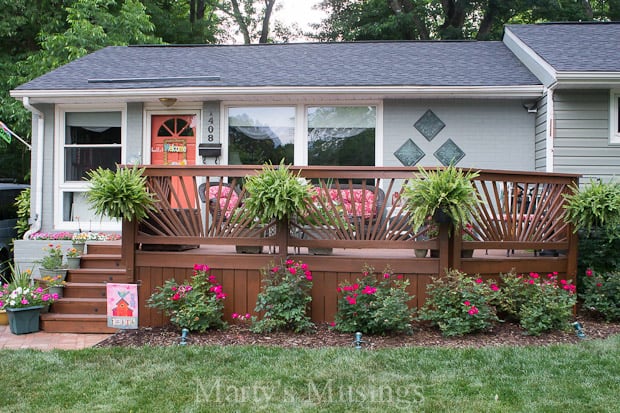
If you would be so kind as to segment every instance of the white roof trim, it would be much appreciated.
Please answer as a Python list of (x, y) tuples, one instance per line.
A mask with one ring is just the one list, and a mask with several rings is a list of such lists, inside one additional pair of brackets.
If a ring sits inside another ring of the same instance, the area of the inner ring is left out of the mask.
[(41, 90), (16, 89), (9, 93), (14, 98), (30, 97), (41, 102), (50, 102), (54, 99), (73, 98), (142, 98), (168, 96), (197, 99), (202, 98), (214, 98), (246, 96), (275, 95), (359, 95), (379, 97), (401, 98), (412, 97), (464, 97), (503, 98), (535, 97), (542, 96), (544, 89), (543, 85), (529, 85), (525, 86), (411, 86), (366, 86), (362, 87), (354, 86), (332, 87), (186, 87), (164, 88), (120, 89)]
[[(511, 31), (509, 27), (506, 26), (504, 35), (531, 58), (533, 64), (537, 65), (540, 70), (544, 71), (547, 75), (557, 81), (557, 73), (554, 67), (545, 60), (538, 54), (529, 46), (520, 39), (516, 34)], [(532, 71), (535, 73), (537, 72), (532, 69), (530, 64), (522, 59), (518, 59), (524, 64)], [(506, 41), (503, 42), (508, 45)]]

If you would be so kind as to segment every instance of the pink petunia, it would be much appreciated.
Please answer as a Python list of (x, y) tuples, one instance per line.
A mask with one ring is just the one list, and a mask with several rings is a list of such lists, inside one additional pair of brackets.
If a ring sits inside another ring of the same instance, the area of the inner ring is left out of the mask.
[(245, 316), (246, 319), (250, 319), (251, 317), (250, 313), (246, 313)]
[(232, 313), (231, 317), (233, 318), (231, 319), (237, 319), (239, 316), (240, 315), (236, 313)]
[(355, 305), (356, 303), (356, 298), (354, 297), (349, 296), (345, 297), (349, 304), (351, 305)]
[(308, 281), (312, 281), (313, 277), (312, 279), (312, 275), (308, 274), (305, 275), (307, 276), (305, 276)]
[(24, 297), (21, 301), (21, 304), (24, 305), (28, 305), (29, 303), (30, 302), (26, 299)]
[(362, 294), (371, 295), (375, 293), (377, 289), (374, 287), (368, 286), (368, 285), (362, 290)]
[(289, 261), (288, 259), (285, 263), (286, 265), (290, 265), (294, 264), (294, 260), (289, 259)]
[(472, 306), (470, 310), (468, 312), (469, 315), (473, 315), (478, 314), (479, 310), (474, 306)]
[(300, 267), (302, 270), (306, 270), (308, 269), (308, 265), (306, 263), (302, 263)]
[(594, 274), (593, 273), (592, 269), (588, 268), (585, 273), (586, 275), (586, 276), (590, 277)]
[(292, 275), (295, 275), (297, 271), (298, 270), (294, 267), (289, 267), (288, 270)]
[(400, 275), (396, 275), (398, 276), (396, 277), (398, 280), (402, 280), (403, 279), (403, 275), (402, 274), (398, 274)]
[(490, 287), (491, 290), (494, 291), (499, 291), (499, 287), (495, 284), (491, 284)]
[(479, 278), (474, 281), (479, 284), (482, 283), (483, 283), (483, 279), (481, 278)]
[(388, 273), (384, 273), (383, 275), (384, 279), (386, 279), (390, 278), (390, 274)]
[(463, 302), (464, 305), (469, 307), (471, 305), (470, 301), (467, 300)]
[(180, 294), (176, 293), (172, 296), (172, 300), (174, 301), (178, 301), (180, 298)]

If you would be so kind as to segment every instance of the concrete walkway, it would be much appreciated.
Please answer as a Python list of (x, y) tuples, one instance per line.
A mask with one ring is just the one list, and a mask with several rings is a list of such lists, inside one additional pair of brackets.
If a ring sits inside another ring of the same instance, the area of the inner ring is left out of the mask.
[(0, 349), (33, 349), (44, 350), (61, 349), (66, 350), (81, 349), (93, 346), (110, 336), (110, 334), (84, 334), (62, 333), (47, 333), (42, 331), (34, 333), (15, 335), (11, 333), (8, 325), (0, 325)]

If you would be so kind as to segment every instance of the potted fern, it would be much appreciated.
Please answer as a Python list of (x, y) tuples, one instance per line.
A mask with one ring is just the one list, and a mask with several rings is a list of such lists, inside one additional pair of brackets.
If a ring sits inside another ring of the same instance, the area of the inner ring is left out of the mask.
[(479, 196), (471, 181), (480, 175), (476, 171), (465, 171), (452, 165), (444, 169), (428, 171), (420, 166), (419, 173), (403, 187), (404, 207), (410, 214), (410, 222), (414, 228), (419, 228), (428, 223), (431, 218), (436, 222), (443, 222), (447, 219), (457, 227), (463, 227), (466, 223), (471, 222), (471, 218), (478, 215)]
[(116, 171), (100, 168), (88, 172), (88, 179), (91, 187), (87, 193), (87, 200), (97, 214), (104, 215), (113, 218), (122, 218), (130, 221), (135, 220), (139, 221), (148, 217), (148, 212), (154, 210), (155, 197), (147, 190), (146, 179), (143, 175), (144, 170), (134, 166), (130, 168), (122, 168), (117, 165)]
[(243, 215), (251, 217), (261, 225), (268, 225), (274, 220), (287, 222), (299, 211), (305, 210), (308, 204), (312, 202), (312, 187), (298, 174), (294, 174), (282, 159), (278, 167), (270, 163), (264, 165), (261, 171), (254, 175), (246, 177), (244, 185), (247, 196), (243, 201)]

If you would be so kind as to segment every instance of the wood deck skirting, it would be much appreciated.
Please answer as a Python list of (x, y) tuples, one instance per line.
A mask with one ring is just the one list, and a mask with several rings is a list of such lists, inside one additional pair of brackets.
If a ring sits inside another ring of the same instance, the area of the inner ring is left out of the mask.
[[(239, 226), (227, 226), (225, 218), (214, 219), (200, 202), (196, 192), (200, 182), (223, 180), (239, 182), (242, 177), (256, 172), (261, 167), (233, 166), (201, 166), (197, 167), (146, 167), (146, 175), (155, 183), (153, 190), (161, 197), (166, 196), (168, 200), (160, 203), (161, 231), (147, 234), (133, 222), (123, 222), (123, 263), (139, 287), (140, 326), (158, 326), (166, 323), (165, 317), (145, 305), (153, 289), (172, 277), (180, 281), (190, 277), (194, 264), (208, 264), (228, 295), (225, 304), (225, 317), (229, 319), (232, 313), (252, 313), (261, 287), (260, 270), (284, 258), (300, 260), (308, 264), (313, 276), (311, 316), (314, 322), (332, 322), (337, 309), (337, 287), (340, 283), (357, 279), (364, 264), (372, 265), (379, 273), (389, 264), (393, 271), (406, 277), (410, 282), (409, 292), (415, 296), (409, 305), (419, 307), (424, 304), (426, 287), (433, 276), (440, 276), (446, 268), (457, 268), (467, 273), (495, 279), (513, 269), (520, 273), (556, 271), (567, 278), (575, 279), (577, 268), (576, 236), (570, 227), (561, 221), (563, 198), (561, 194), (568, 191), (568, 185), (578, 179), (577, 175), (512, 172), (508, 171), (482, 171), (475, 185), (484, 203), (478, 220), (472, 222), (477, 240), (463, 242), (460, 237), (449, 237), (449, 225), (440, 226), (438, 240), (416, 241), (417, 231), (392, 224), (409, 221), (406, 212), (397, 206), (399, 190), (417, 169), (413, 168), (342, 168), (306, 167), (301, 170), (301, 175), (320, 183), (342, 178), (341, 190), (346, 190), (353, 180), (372, 180), (373, 186), (382, 188), (387, 202), (377, 212), (379, 218), (370, 225), (362, 219), (354, 220), (350, 230), (317, 239), (295, 236), (299, 230), (295, 223), (273, 222), (270, 231), (261, 229), (244, 233)], [(175, 176), (192, 177), (193, 186), (178, 186), (164, 195), (160, 183)], [(147, 244), (199, 246), (185, 251), (146, 251), (140, 248)], [(234, 245), (263, 245), (264, 254), (236, 254)], [(439, 258), (415, 258), (413, 248), (439, 249)], [(335, 248), (333, 255), (321, 256), (307, 254), (307, 247)], [(172, 205), (194, 206), (196, 212), (185, 215)], [(558, 252), (558, 256), (535, 256), (533, 249)], [(511, 188), (520, 188), (529, 198), (511, 197)], [(464, 248), (477, 250), (474, 258), (460, 258)]]

